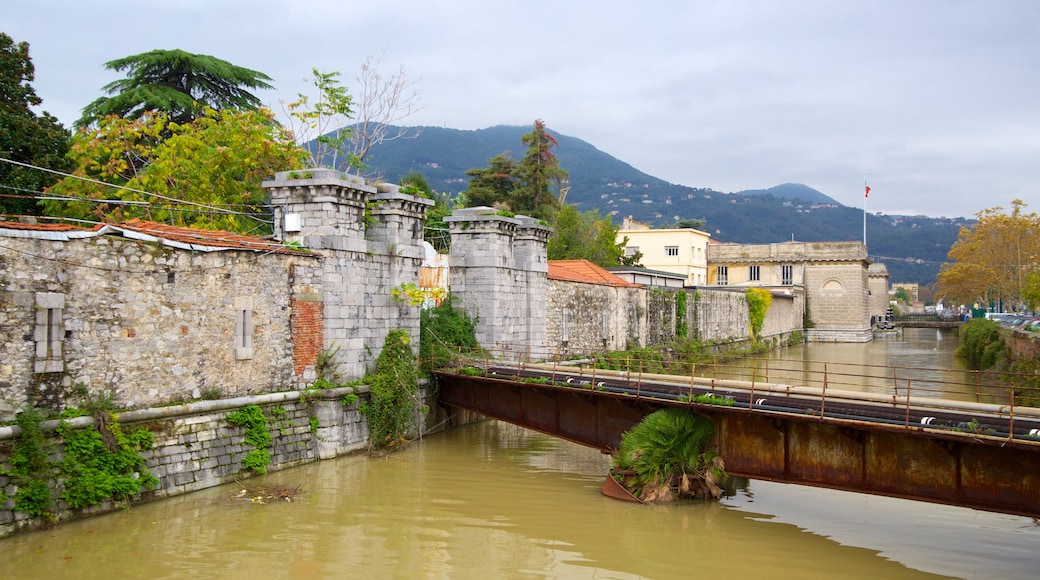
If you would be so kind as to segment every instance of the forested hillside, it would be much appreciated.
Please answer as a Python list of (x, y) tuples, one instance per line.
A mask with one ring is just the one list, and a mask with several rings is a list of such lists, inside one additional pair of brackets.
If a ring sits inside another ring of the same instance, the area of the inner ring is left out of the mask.
[[(863, 236), (863, 210), (842, 206), (824, 194), (802, 184), (785, 184), (765, 190), (729, 193), (672, 184), (646, 174), (579, 139), (554, 133), (559, 141), (557, 153), (561, 167), (570, 174), (570, 188), (565, 202), (577, 204), (581, 210), (598, 209), (601, 214), (610, 214), (618, 224), (625, 215), (658, 226), (689, 218), (704, 219), (706, 231), (721, 242), (772, 243), (791, 240), (806, 241), (862, 240)], [(421, 173), (436, 191), (457, 193), (466, 189), (466, 170), (485, 166), (491, 157), (505, 151), (518, 160), (524, 153), (520, 138), (530, 127), (500, 126), (473, 131), (422, 126), (417, 137), (386, 142), (374, 149), (366, 160), (367, 171), (395, 183), (412, 170)], [(938, 269), (966, 220), (869, 214), (867, 218), (868, 251), (873, 260), (884, 262), (892, 275), (892, 282), (934, 283)]]

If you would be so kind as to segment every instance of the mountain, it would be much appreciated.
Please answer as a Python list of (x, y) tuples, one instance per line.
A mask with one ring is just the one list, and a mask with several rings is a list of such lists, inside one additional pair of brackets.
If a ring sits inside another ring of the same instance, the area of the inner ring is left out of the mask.
[(788, 183), (772, 187), (768, 189), (750, 190), (744, 190), (736, 193), (740, 195), (772, 195), (777, 198), (795, 200), (801, 200), (810, 202), (814, 204), (830, 204), (841, 205), (836, 200), (804, 184)]
[[(766, 189), (730, 193), (669, 183), (638, 170), (582, 140), (553, 132), (560, 146), (555, 150), (561, 166), (571, 175), (566, 202), (611, 215), (615, 223), (627, 216), (659, 226), (690, 218), (705, 220), (705, 230), (720, 242), (773, 243), (792, 240), (813, 241), (863, 240), (864, 213), (859, 209), (844, 206), (823, 193), (802, 184), (784, 184)], [(435, 190), (454, 194), (467, 189), (466, 170), (486, 166), (488, 159), (505, 151), (518, 160), (526, 150), (519, 139), (532, 128), (517, 126), (497, 126), (478, 130), (460, 130), (436, 127), (417, 127), (416, 138), (387, 141), (374, 148), (366, 160), (370, 172), (394, 183), (412, 171), (421, 173)], [(894, 282), (934, 283), (939, 268), (962, 227), (971, 223), (963, 218), (954, 219), (870, 214), (866, 216), (868, 251), (873, 260), (885, 262)]]

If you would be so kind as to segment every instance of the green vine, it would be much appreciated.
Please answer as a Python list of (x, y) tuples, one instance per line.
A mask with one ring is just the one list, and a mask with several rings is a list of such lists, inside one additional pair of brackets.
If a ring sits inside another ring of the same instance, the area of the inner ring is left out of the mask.
[(688, 336), (688, 326), (686, 322), (687, 304), (688, 294), (684, 291), (677, 292), (675, 297), (676, 305), (676, 335), (681, 338), (684, 338)]
[(751, 335), (752, 341), (757, 341), (763, 327), (767, 311), (772, 301), (772, 295), (769, 291), (762, 288), (749, 288), (746, 292), (746, 296), (748, 304)]
[(418, 371), (409, 333), (401, 328), (389, 332), (377, 362), (376, 371), (370, 382), (370, 401), (359, 405), (359, 410), (368, 420), (370, 444), (373, 448), (399, 448), (408, 443), (407, 437), (415, 427), (414, 415), (416, 407)]
[(245, 428), (245, 442), (255, 447), (247, 453), (243, 460), (243, 466), (261, 475), (266, 473), (267, 466), (272, 462), (268, 450), (272, 443), (272, 439), (263, 410), (257, 405), (249, 405), (231, 413), (227, 417), (228, 423)]
[(52, 478), (53, 467), (48, 458), (49, 451), (43, 434), (39, 426), (42, 417), (38, 410), (32, 407), (27, 407), (16, 416), (16, 423), (23, 431), (14, 443), (10, 461), (11, 469), (9, 473), (18, 489), (13, 496), (15, 510), (27, 513), (35, 517), (51, 515), (51, 491), (46, 482)]

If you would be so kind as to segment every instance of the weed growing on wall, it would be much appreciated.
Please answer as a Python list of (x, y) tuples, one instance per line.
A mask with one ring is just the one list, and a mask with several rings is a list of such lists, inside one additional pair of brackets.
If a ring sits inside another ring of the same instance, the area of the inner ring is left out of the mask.
[(22, 429), (22, 433), (14, 442), (11, 456), (9, 461), (11, 468), (8, 474), (18, 488), (14, 495), (14, 508), (34, 516), (49, 516), (51, 511), (51, 491), (46, 482), (53, 477), (53, 467), (48, 458), (49, 450), (39, 424), (43, 420), (40, 412), (32, 407), (27, 407), (16, 416), (16, 424)]
[(255, 447), (247, 453), (243, 460), (243, 467), (249, 469), (258, 474), (265, 474), (271, 461), (268, 449), (272, 443), (272, 437), (268, 428), (267, 419), (259, 405), (250, 405), (230, 413), (227, 417), (228, 423), (245, 428), (245, 442)]
[(475, 331), (478, 319), (469, 317), (463, 309), (454, 307), (450, 294), (436, 307), (422, 310), (420, 314), (420, 342), (419, 355), (422, 362), (422, 371), (427, 374), (434, 369), (447, 366), (457, 357), (460, 347), (464, 352), (471, 353), (478, 347)]
[(385, 448), (396, 449), (406, 444), (408, 435), (414, 428), (414, 415), (417, 404), (418, 369), (411, 345), (411, 338), (407, 330), (397, 329), (389, 332), (377, 362), (375, 374), (370, 377), (370, 400), (360, 405), (359, 410), (368, 419), (370, 444), (373, 448)]
[(772, 295), (768, 290), (761, 288), (749, 288), (746, 292), (746, 296), (749, 312), (749, 318), (751, 329), (751, 337), (754, 342), (757, 342), (762, 330), (767, 312), (772, 301)]
[(682, 290), (677, 292), (675, 296), (676, 306), (676, 335), (681, 338), (686, 338), (688, 335), (688, 327), (686, 319), (687, 309), (687, 302), (688, 296), (686, 292)]
[(124, 501), (144, 490), (155, 488), (159, 480), (145, 468), (145, 461), (138, 451), (151, 448), (154, 443), (154, 434), (144, 429), (135, 429), (124, 433), (114, 416), (99, 420), (97, 411), (95, 415), (96, 429), (74, 429), (63, 419), (57, 430), (64, 440), (64, 457), (60, 465), (60, 470), (64, 483), (61, 497), (73, 509), (99, 504), (110, 499)]

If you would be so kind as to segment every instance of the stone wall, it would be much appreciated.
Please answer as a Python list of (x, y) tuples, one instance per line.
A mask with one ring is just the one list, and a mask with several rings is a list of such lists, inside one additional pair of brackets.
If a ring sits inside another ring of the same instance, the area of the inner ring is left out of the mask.
[(477, 319), (476, 334), (479, 345), (492, 350), (523, 353), (548, 352), (550, 348), (546, 339), (547, 309), (547, 274), (546, 245), (551, 229), (526, 216), (511, 217), (500, 215), (493, 208), (477, 207), (458, 210), (444, 220), (449, 224), (451, 239), (451, 262), (449, 278), (452, 295), (471, 317)]
[[(232, 396), (283, 389), (292, 382), (293, 354), (291, 270), (319, 262), (318, 257), (248, 252), (190, 252), (118, 236), (99, 236), (65, 241), (4, 237), (0, 266), (0, 420), (7, 420), (28, 403), (60, 410), (75, 390), (111, 396), (119, 407), (132, 408), (211, 395)], [(38, 322), (49, 315), (52, 319), (50, 355), (43, 345)], [(40, 370), (38, 363), (49, 356), (51, 366)]]
[(640, 313), (646, 310), (646, 291), (642, 288), (628, 288), (555, 280), (548, 280), (547, 306), (549, 311), (546, 334), (551, 356), (563, 358), (586, 355), (590, 353), (614, 350), (624, 350), (629, 343), (640, 344)]
[[(243, 468), (242, 460), (253, 447), (243, 441), (244, 428), (227, 422), (229, 414), (250, 404), (263, 408), (272, 441), (268, 471), (274, 471), (317, 460), (330, 458), (362, 449), (368, 446), (367, 423), (357, 410), (357, 401), (346, 406), (344, 397), (355, 392), (352, 387), (308, 393), (294, 391), (131, 411), (119, 414), (118, 421), (123, 432), (144, 427), (155, 434), (155, 447), (141, 452), (149, 472), (160, 480), (157, 487), (129, 500), (131, 504), (177, 495), (251, 477), (253, 473)], [(46, 525), (44, 518), (34, 518), (23, 512), (14, 511), (14, 497), (18, 489), (16, 480), (9, 475), (0, 475), (0, 526), (0, 537)], [(97, 506), (72, 510), (60, 498), (62, 489), (60, 480), (50, 480), (54, 521), (63, 521), (121, 508), (114, 501), (108, 501)], [(17, 426), (0, 427), (0, 474), (7, 473), (13, 444), (21, 432)], [(62, 460), (61, 438), (54, 433), (56, 421), (41, 423), (51, 449), (50, 460), (55, 463)], [(73, 428), (94, 428), (92, 418), (80, 417), (69, 421)], [(359, 387), (362, 398), (368, 387)]]
[[(359, 177), (327, 169), (318, 169), (301, 172), (283, 172), (262, 184), (270, 193), (275, 216), (275, 237), (286, 242), (298, 243), (321, 254), (324, 258), (317, 262), (297, 265), (292, 272), (294, 303), (307, 304), (307, 312), (322, 310), (323, 334), (318, 340), (326, 351), (336, 353), (334, 363), (344, 377), (360, 377), (372, 370), (390, 330), (404, 327), (418, 343), (419, 308), (394, 299), (390, 291), (404, 284), (420, 285), (419, 271), (424, 255), (422, 236), (426, 209), (433, 205), (432, 201), (400, 193), (396, 185), (369, 186)], [(316, 378), (315, 360), (308, 355), (297, 357), (295, 364), (302, 383)], [(372, 217), (366, 220), (366, 208)]]
[(646, 338), (642, 346), (656, 346), (666, 344), (676, 339), (676, 319), (675, 294), (681, 290), (673, 290), (654, 287), (646, 290)]
[(745, 289), (699, 288), (688, 302), (688, 313), (692, 318), (689, 336), (706, 343), (713, 343), (746, 340), (750, 337), (750, 324)]
[(329, 170), (281, 173), (263, 185), (271, 192), (278, 239), (297, 245), (285, 246), (251, 238), (149, 224), (149, 236), (126, 225), (94, 230), (70, 230), (0, 228), (0, 421), (8, 420), (27, 403), (57, 410), (76, 403), (74, 394), (109, 397), (121, 409), (210, 397), (231, 397), (303, 386), (317, 378), (320, 353), (335, 353), (327, 368), (346, 380), (371, 372), (389, 331), (402, 327), (418, 338), (419, 308), (394, 299), (390, 291), (406, 283), (418, 284), (425, 210), (433, 202), (399, 193), (394, 186), (368, 187), (352, 176)]
[(811, 297), (807, 305), (807, 315), (814, 325), (806, 332), (809, 341), (866, 342), (871, 340), (867, 270), (859, 263), (828, 262), (814, 265), (806, 269), (805, 286), (806, 294)]

